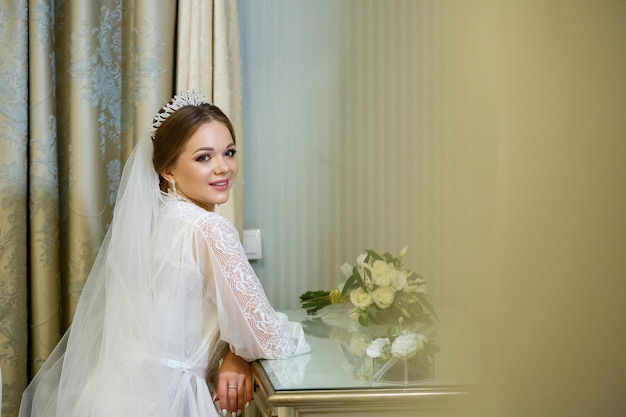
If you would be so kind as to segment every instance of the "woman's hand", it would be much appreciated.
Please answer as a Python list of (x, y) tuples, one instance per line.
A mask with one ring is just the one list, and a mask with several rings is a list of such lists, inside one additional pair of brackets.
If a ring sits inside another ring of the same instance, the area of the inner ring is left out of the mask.
[(241, 415), (242, 409), (248, 406), (252, 399), (253, 391), (251, 371), (250, 364), (246, 361), (227, 350), (225, 357), (219, 371), (217, 386), (217, 393), (215, 401), (219, 401), (221, 412), (225, 417), (229, 411), (234, 416)]

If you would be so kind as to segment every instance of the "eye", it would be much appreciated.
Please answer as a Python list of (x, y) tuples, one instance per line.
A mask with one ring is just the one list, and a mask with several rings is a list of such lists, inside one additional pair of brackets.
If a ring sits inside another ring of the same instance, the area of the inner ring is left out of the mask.
[(234, 157), (237, 152), (235, 149), (230, 149), (225, 152), (225, 156), (230, 157)]
[(205, 154), (203, 154), (196, 158), (196, 161), (201, 162), (207, 161), (211, 159), (209, 155)]

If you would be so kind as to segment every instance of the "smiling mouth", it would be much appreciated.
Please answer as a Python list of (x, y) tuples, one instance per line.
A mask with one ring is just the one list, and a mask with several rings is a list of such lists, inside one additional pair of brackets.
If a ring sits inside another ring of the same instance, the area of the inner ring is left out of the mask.
[(210, 183), (210, 185), (218, 187), (224, 187), (228, 185), (228, 180), (225, 180), (221, 181)]

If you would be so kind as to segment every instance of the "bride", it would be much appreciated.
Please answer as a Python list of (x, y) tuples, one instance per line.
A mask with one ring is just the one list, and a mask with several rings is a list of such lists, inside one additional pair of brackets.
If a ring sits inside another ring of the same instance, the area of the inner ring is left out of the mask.
[[(247, 259), (236, 230), (229, 221), (214, 212), (215, 206), (226, 202), (238, 170), (234, 130), (226, 114), (194, 91), (176, 95), (156, 116), (150, 132), (137, 144), (124, 169), (112, 222), (80, 298), (71, 327), (24, 393), (19, 417), (127, 417), (209, 417), (239, 410), (252, 391), (247, 371), (238, 361), (252, 361), (260, 358), (277, 359), (305, 353), (310, 350), (300, 325), (273, 309)], [(216, 389), (213, 384), (222, 361), (229, 371), (220, 373)]]

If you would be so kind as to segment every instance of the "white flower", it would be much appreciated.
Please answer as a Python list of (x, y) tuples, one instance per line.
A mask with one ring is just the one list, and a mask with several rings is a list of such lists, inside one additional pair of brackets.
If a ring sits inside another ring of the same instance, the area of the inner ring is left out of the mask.
[(391, 281), (391, 286), (397, 291), (401, 291), (406, 287), (407, 283), (407, 277), (408, 279), (406, 272), (402, 271), (396, 271), (395, 275)]
[(395, 291), (390, 287), (377, 287), (372, 293), (372, 298), (374, 302), (379, 308), (384, 309), (388, 308), (393, 302), (395, 298)]
[(394, 341), (391, 347), (391, 352), (392, 356), (406, 359), (416, 355), (418, 351), (422, 350), (427, 339), (423, 334), (418, 334), (404, 330)]
[(370, 336), (363, 334), (359, 334), (353, 336), (350, 340), (350, 352), (357, 357), (361, 357), (366, 351), (369, 346), (368, 345), (370, 341)]
[(366, 263), (365, 260), (367, 256), (367, 254), (363, 254), (365, 253), (358, 255), (357, 259), (356, 260), (358, 266), (367, 266), (369, 269), (369, 264)]
[(375, 274), (373, 277), (373, 283), (377, 286), (382, 287), (386, 287), (391, 286), (394, 273), (393, 269), (389, 271), (387, 271), (383, 274)]
[(348, 316), (349, 320), (359, 323), (358, 322), (360, 316), (360, 312), (357, 310), (359, 309), (353, 309), (348, 312)]
[(404, 292), (409, 293), (426, 293), (426, 285), (417, 283), (416, 282), (412, 282), (403, 289)]
[(390, 344), (389, 338), (378, 338), (372, 342), (366, 350), (367, 355), (372, 358), (376, 358), (384, 356), (383, 350)]
[(352, 303), (355, 307), (362, 308), (366, 308), (373, 303), (372, 295), (368, 292), (359, 287), (359, 288), (355, 289), (350, 292), (350, 299)]
[(353, 267), (348, 263), (344, 263), (340, 268), (341, 272), (343, 273), (346, 278), (348, 278), (352, 275)]
[(374, 284), (378, 287), (389, 287), (391, 284), (391, 280), (390, 280), (388, 275), (387, 274), (385, 275), (378, 275), (374, 276), (373, 281)]
[(383, 275), (388, 271), (389, 267), (389, 265), (385, 262), (381, 260), (377, 260), (373, 262), (372, 266), (372, 270), (374, 274), (379, 275)]

